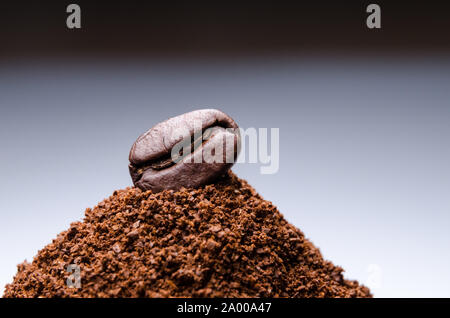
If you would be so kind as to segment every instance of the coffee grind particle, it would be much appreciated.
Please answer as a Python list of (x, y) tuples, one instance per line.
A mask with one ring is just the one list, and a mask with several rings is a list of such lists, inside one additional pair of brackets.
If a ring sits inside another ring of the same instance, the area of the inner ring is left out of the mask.
[[(86, 209), (84, 222), (75, 222), (35, 256), (32, 263), (25, 262), (18, 266), (18, 272), (11, 284), (6, 285), (4, 297), (371, 297), (370, 290), (354, 281), (345, 280), (342, 275), (343, 269), (323, 259), (319, 250), (305, 238), (302, 232), (287, 222), (272, 203), (261, 198), (247, 182), (236, 177), (231, 171), (217, 182), (195, 189), (167, 190), (158, 193), (144, 192), (135, 187), (118, 191), (92, 209)], [(78, 264), (81, 276), (81, 288), (68, 287), (67, 280), (73, 274), (67, 271), (69, 264)]]

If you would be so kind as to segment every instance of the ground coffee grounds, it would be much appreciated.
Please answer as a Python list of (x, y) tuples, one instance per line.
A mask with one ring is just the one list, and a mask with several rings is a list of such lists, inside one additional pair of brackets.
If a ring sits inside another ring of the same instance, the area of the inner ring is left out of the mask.
[[(287, 222), (271, 202), (264, 200), (247, 183), (230, 172), (214, 184), (195, 189), (167, 190), (156, 194), (133, 188), (118, 191), (92, 209), (87, 209), (84, 221), (73, 223), (67, 231), (63, 232), (50, 244), (40, 251), (31, 263), (20, 264), (13, 282), (6, 286), (4, 297), (371, 297), (368, 288), (343, 278), (342, 269), (323, 259), (318, 249), (304, 237), (303, 233)], [(65, 282), (70, 274), (66, 270), (69, 264), (79, 264), (81, 271), (81, 288), (69, 288)]]

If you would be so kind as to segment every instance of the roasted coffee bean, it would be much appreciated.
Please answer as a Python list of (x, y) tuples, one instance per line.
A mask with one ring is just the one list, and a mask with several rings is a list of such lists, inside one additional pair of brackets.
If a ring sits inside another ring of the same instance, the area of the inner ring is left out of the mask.
[(140, 136), (132, 146), (129, 157), (129, 169), (134, 185), (143, 190), (150, 190), (157, 192), (167, 189), (194, 188), (213, 182), (216, 178), (225, 173), (234, 163), (240, 150), (240, 136), (238, 127), (234, 120), (224, 113), (215, 109), (203, 109), (190, 112), (167, 120), (158, 124)]

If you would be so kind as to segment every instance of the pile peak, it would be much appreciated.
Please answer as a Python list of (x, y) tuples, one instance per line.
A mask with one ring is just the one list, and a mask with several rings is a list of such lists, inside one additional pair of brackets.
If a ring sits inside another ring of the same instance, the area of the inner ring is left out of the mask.
[[(303, 234), (299, 229), (288, 223), (272, 203), (265, 200), (245, 181), (229, 172), (215, 183), (195, 189), (167, 190), (157, 193), (131, 188), (119, 190), (92, 209), (86, 209), (84, 221), (74, 223), (37, 254), (31, 263), (26, 262), (18, 266), (18, 272), (12, 283), (6, 286), (4, 297), (371, 297), (370, 291), (356, 282), (347, 280), (342, 275), (343, 269), (323, 259), (320, 252)], [(67, 279), (71, 274), (66, 269), (71, 263), (80, 267), (81, 285), (78, 289), (67, 286)]]

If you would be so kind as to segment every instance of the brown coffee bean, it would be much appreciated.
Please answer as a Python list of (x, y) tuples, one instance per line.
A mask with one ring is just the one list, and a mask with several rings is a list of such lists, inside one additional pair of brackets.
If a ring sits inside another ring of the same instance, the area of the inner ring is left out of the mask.
[(193, 188), (212, 182), (218, 177), (226, 172), (234, 163), (240, 150), (240, 136), (238, 126), (231, 117), (216, 109), (203, 109), (190, 112), (167, 120), (158, 124), (140, 136), (132, 146), (129, 157), (129, 169), (134, 185), (143, 190), (150, 190), (157, 192), (167, 189), (177, 190), (182, 187)]

